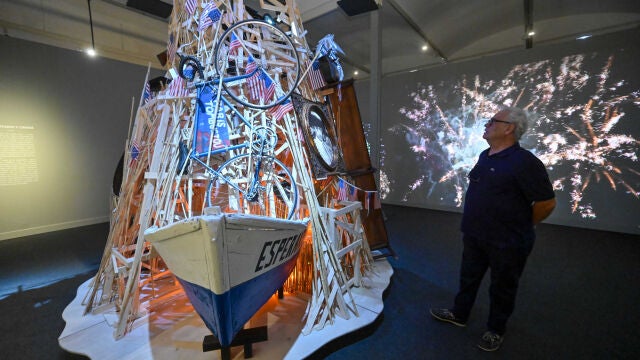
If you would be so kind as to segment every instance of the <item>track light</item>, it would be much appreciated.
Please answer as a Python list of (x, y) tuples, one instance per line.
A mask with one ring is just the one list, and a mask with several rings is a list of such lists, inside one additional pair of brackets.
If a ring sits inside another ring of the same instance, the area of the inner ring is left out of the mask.
[(87, 0), (88, 6), (90, 24), (91, 34), (91, 47), (86, 49), (86, 53), (90, 56), (92, 57), (96, 56), (93, 26), (92, 17), (91, 6), (90, 4), (91, 0)]

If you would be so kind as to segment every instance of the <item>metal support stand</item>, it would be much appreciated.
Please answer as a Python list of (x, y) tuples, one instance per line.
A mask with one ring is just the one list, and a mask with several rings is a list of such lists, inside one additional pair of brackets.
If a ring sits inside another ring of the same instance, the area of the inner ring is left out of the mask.
[(221, 360), (231, 360), (231, 347), (243, 345), (244, 347), (244, 358), (247, 359), (253, 356), (251, 344), (268, 340), (267, 326), (253, 328), (240, 330), (233, 340), (230, 346), (223, 347), (214, 335), (208, 335), (203, 338), (203, 352), (211, 351), (220, 349), (221, 353)]

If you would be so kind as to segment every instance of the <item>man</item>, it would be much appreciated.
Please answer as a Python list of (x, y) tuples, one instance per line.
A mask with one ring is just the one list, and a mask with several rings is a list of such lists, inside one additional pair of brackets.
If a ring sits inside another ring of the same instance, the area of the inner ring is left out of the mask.
[(556, 204), (552, 186), (543, 163), (530, 152), (520, 147), (518, 141), (527, 128), (527, 113), (520, 108), (510, 107), (500, 111), (486, 123), (483, 137), (490, 146), (480, 154), (478, 161), (469, 174), (469, 185), (466, 195), (461, 229), (464, 243), (460, 279), (460, 287), (452, 309), (431, 309), (430, 313), (435, 318), (461, 327), (465, 326), (482, 280), (487, 269), (491, 268), (490, 299), (490, 312), (487, 324), (488, 328), (478, 345), (484, 351), (496, 351), (502, 343), (507, 321), (514, 309), (518, 283), (535, 238), (534, 226), (548, 216), (553, 210)]

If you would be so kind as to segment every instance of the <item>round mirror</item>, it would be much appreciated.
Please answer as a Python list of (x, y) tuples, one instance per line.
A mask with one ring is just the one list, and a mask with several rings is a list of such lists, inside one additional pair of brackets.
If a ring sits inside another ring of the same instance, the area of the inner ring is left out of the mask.
[(311, 147), (314, 150), (325, 167), (331, 170), (335, 170), (335, 160), (336, 152), (334, 140), (329, 131), (330, 125), (322, 109), (316, 105), (311, 105), (308, 109), (307, 113), (308, 131), (313, 143)]

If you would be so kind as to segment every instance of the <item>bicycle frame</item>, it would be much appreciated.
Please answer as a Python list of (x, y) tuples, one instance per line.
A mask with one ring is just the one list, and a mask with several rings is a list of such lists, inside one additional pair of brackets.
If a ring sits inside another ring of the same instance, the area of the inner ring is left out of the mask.
[[(268, 212), (275, 211), (284, 204), (290, 218), (293, 214), (297, 201), (297, 190), (290, 170), (272, 154), (279, 139), (273, 127), (262, 124), (253, 124), (255, 117), (246, 118), (233, 104), (237, 102), (246, 109), (250, 108), (264, 111), (285, 101), (296, 86), (285, 92), (274, 78), (279, 72), (271, 73), (272, 68), (258, 61), (273, 61), (273, 56), (268, 59), (259, 55), (254, 57), (244, 44), (235, 44), (233, 49), (245, 48), (247, 56), (237, 53), (247, 61), (232, 62), (227, 59), (229, 48), (225, 47), (223, 61), (219, 61), (218, 55), (222, 49), (220, 40), (214, 53), (216, 68), (210, 78), (205, 78), (204, 68), (195, 56), (180, 56), (179, 75), (197, 88), (195, 123), (192, 128), (191, 152), (186, 156), (186, 144), (180, 143), (180, 170), (184, 167), (183, 160), (192, 159), (194, 164), (199, 164), (209, 176), (210, 180), (206, 195), (208, 201), (212, 200), (210, 190), (217, 178), (222, 180), (241, 195), (244, 203), (259, 203), (261, 208)], [(268, 30), (269, 25), (254, 21), (246, 21), (235, 24), (222, 35), (231, 34), (229, 39), (242, 38), (235, 30), (249, 28), (255, 25), (263, 31), (280, 32), (293, 51), (292, 69), (296, 72), (296, 85), (299, 72), (299, 60), (292, 42), (284, 33), (276, 28)], [(246, 149), (229, 158), (214, 169), (210, 164), (210, 156), (231, 152)], [(228, 129), (240, 130), (249, 139), (239, 144), (231, 144)], [(227, 122), (229, 114), (234, 125), (229, 126)], [(201, 81), (192, 83), (197, 75)], [(237, 128), (244, 123), (245, 128)], [(276, 204), (272, 203), (277, 196)]]
[[(297, 191), (291, 174), (284, 164), (270, 154), (276, 142), (270, 143), (269, 127), (262, 134), (258, 129), (262, 126), (255, 126), (236, 109), (229, 100), (219, 95), (221, 90), (212, 86), (212, 80), (196, 84), (198, 97), (196, 104), (196, 113), (192, 136), (192, 148), (187, 157), (200, 165), (210, 174), (210, 182), (207, 192), (207, 199), (212, 185), (217, 179), (221, 180), (239, 193), (249, 203), (259, 203), (261, 191), (266, 191), (273, 196), (278, 196), (287, 206), (287, 218), (291, 218), (295, 212), (297, 200)], [(251, 138), (243, 143), (235, 145), (227, 145), (212, 150), (212, 146), (218, 129), (217, 122), (224, 121), (224, 128), (227, 128), (225, 105), (238, 117), (251, 133)], [(251, 167), (246, 169), (250, 171), (243, 177), (246, 188), (242, 188), (242, 182), (237, 183), (222, 172), (224, 168), (228, 169), (233, 168), (231, 165), (243, 160), (253, 159)], [(198, 152), (198, 138), (197, 125), (203, 113), (208, 117), (208, 128), (210, 129), (207, 149)], [(204, 160), (205, 156), (220, 154), (244, 148), (251, 148), (247, 152), (233, 156), (215, 169)], [(262, 173), (265, 160), (274, 166), (279, 168), (280, 172), (269, 171)], [(211, 98), (205, 98), (204, 101), (213, 102), (213, 98), (217, 99), (216, 104), (203, 104), (202, 94), (206, 89), (211, 91)], [(188, 151), (185, 144), (181, 142), (180, 147), (181, 153), (186, 154)], [(291, 197), (283, 195), (290, 190)], [(213, 111), (201, 111), (207, 107)], [(223, 118), (219, 120), (219, 114), (224, 114)], [(287, 191), (286, 183), (291, 186)], [(274, 190), (267, 190), (274, 186)], [(278, 193), (271, 193), (271, 191), (278, 191)], [(261, 184), (266, 181), (266, 185)]]
[[(214, 175), (223, 179), (236, 190), (242, 192), (239, 187), (226, 179), (224, 175), (214, 169), (206, 162), (201, 160), (201, 157), (220, 154), (239, 149), (245, 148), (250, 146), (251, 142), (219, 148), (202, 152), (197, 152), (197, 132), (194, 125), (194, 132), (192, 135), (192, 149), (189, 158), (197, 162)], [(213, 130), (210, 134), (209, 139), (209, 150), (214, 140), (217, 127), (218, 115), (221, 110), (220, 101), (234, 112), (246, 125), (251, 131), (255, 127), (225, 98), (221, 96), (216, 96), (216, 101), (214, 114), (210, 116), (214, 119), (217, 125), (209, 128)], [(200, 112), (197, 108), (205, 108), (205, 103), (204, 105), (201, 100), (202, 90), (208, 87), (212, 89), (216, 95), (220, 92), (221, 87), (215, 88), (210, 85), (221, 79), (213, 80), (207, 81), (194, 85), (197, 87), (196, 114), (195, 122), (197, 127), (200, 116)], [(261, 163), (261, 159), (264, 155), (264, 144), (266, 140), (262, 135), (259, 140), (260, 144), (259, 160), (255, 169), (250, 188), (255, 188), (256, 178), (259, 174)], [(253, 75), (249, 74), (241, 76), (227, 78), (229, 82), (244, 78)]]

